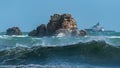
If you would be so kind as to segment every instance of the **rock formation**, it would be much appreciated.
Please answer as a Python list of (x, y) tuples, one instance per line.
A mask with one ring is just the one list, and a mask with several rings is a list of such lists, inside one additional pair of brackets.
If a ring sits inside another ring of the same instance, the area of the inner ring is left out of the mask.
[(70, 35), (75, 36), (83, 35), (83, 31), (81, 35), (81, 32), (77, 29), (77, 25), (76, 22), (72, 16), (71, 14), (61, 14), (63, 15), (58, 14), (54, 14), (54, 15), (50, 17), (50, 21), (48, 23), (46, 27), (44, 24), (43, 24), (37, 27), (36, 30), (31, 31), (29, 34), (29, 36), (38, 36), (43, 37), (44, 36), (48, 36), (59, 35), (57, 34), (62, 33), (66, 35), (67, 36), (72, 36)]
[(42, 37), (47, 35), (47, 28), (45, 24), (42, 24), (39, 26), (34, 30), (29, 33), (29, 36), (37, 36)]
[(17, 27), (11, 27), (13, 28), (8, 28), (6, 31), (6, 35), (22, 35), (22, 34), (21, 30)]
[(61, 15), (57, 14), (53, 14), (55, 15), (51, 16), (51, 18), (48, 24), (47, 23), (48, 33), (50, 35), (54, 35), (56, 31), (56, 30), (63, 29), (70, 30), (77, 29), (77, 25), (75, 21), (70, 14), (65, 14)]
[(80, 30), (79, 33), (80, 31), (80, 36), (83, 36), (88, 35), (86, 30)]

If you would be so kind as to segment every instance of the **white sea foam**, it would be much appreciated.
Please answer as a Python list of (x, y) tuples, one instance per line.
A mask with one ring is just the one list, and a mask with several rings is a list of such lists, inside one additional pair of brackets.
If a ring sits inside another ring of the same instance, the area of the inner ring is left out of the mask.
[(16, 42), (16, 47), (28, 47), (28, 46), (23, 44), (17, 43)]
[(7, 35), (0, 35), (0, 38), (3, 39), (10, 39), (11, 37)]
[(89, 36), (86, 38), (89, 38), (91, 40), (105, 40), (110, 38), (114, 39), (115, 38), (120, 38), (120, 36)]
[(28, 35), (10, 35), (12, 36), (6, 35), (0, 35), (0, 38), (3, 39), (9, 39), (13, 37), (23, 37), (21, 38), (25, 37), (28, 37)]
[(55, 37), (65, 37), (65, 34), (64, 33), (60, 33)]
[(107, 38), (120, 38), (120, 36), (107, 36)]
[(28, 37), (28, 35), (12, 35), (12, 37)]

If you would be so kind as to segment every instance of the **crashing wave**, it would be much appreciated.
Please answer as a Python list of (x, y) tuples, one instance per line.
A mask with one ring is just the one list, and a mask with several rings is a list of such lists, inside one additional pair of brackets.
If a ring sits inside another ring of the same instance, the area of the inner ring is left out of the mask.
[(30, 48), (26, 47), (20, 47), (19, 45), (19, 47), (7, 49), (0, 51), (0, 62), (1, 62), (0, 64), (10, 64), (14, 65), (19, 64), (44, 64), (51, 62), (56, 62), (56, 61), (58, 62), (62, 60), (65, 62), (69, 62), (72, 63), (74, 59), (74, 63), (79, 63), (83, 62), (81, 63), (97, 64), (108, 64), (119, 65), (120, 61), (119, 56), (120, 58), (120, 47), (118, 46), (112, 46), (108, 44), (104, 41), (92, 41), (84, 43), (80, 42), (76, 44), (73, 44), (65, 46), (48, 46), (44, 47), (40, 46), (34, 46)]
[(60, 33), (55, 37), (65, 37), (65, 34), (64, 33)]

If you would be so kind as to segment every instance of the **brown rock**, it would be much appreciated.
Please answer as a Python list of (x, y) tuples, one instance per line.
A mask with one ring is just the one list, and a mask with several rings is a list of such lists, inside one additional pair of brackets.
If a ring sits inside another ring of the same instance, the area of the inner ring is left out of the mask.
[(22, 33), (20, 29), (18, 28), (20, 27), (11, 27), (13, 28), (8, 28), (6, 31), (6, 35), (22, 35)]
[(71, 14), (62, 14), (64, 15), (57, 14), (53, 14), (55, 15), (51, 16), (51, 18), (48, 24), (47, 23), (48, 33), (49, 35), (53, 35), (56, 31), (56, 30), (60, 29), (64, 29), (68, 30), (77, 29), (77, 25), (75, 21), (72, 17)]

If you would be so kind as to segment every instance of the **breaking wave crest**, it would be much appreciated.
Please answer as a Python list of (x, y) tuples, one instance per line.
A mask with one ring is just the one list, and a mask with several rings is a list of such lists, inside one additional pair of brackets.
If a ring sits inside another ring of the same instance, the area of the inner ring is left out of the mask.
[(19, 46), (17, 47), (5, 49), (0, 51), (0, 59), (1, 65), (12, 65), (33, 64), (47, 65), (52, 63), (55, 64), (62, 64), (63, 62), (76, 63), (74, 64), (84, 63), (100, 65), (105, 65), (103, 64), (112, 65), (110, 64), (115, 65), (120, 65), (120, 47), (118, 46), (113, 46), (108, 44), (104, 41), (93, 41), (95, 40), (87, 42), (86, 43), (80, 42), (75, 44), (71, 44), (66, 46), (37, 46), (27, 47), (23, 47)]

